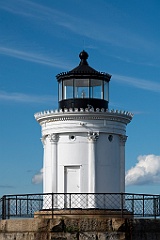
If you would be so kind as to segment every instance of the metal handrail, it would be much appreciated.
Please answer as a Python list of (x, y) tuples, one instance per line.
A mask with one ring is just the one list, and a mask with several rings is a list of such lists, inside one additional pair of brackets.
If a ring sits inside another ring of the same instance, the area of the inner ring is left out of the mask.
[(127, 217), (154, 218), (160, 217), (160, 195), (143, 194), (123, 193), (64, 193), (46, 193), (44, 194), (28, 194), (8, 195), (4, 195), (0, 200), (0, 219), (19, 218), (23, 217), (28, 218), (34, 217), (35, 213), (40, 211), (43, 215), (46, 211), (51, 211), (51, 215), (66, 214), (70, 214), (72, 211), (72, 214), (107, 214), (114, 215), (118, 213), (120, 217)]

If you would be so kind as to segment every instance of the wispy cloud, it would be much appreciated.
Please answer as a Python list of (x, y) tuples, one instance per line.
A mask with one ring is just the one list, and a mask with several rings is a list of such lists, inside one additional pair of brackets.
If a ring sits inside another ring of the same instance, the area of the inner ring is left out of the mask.
[(160, 83), (155, 82), (141, 79), (137, 78), (129, 77), (130, 76), (126, 76), (114, 74), (113, 75), (112, 79), (116, 81), (120, 84), (127, 84), (137, 88), (150, 91), (155, 92), (160, 92)]
[[(20, 0), (13, 0), (12, 3), (8, 0), (5, 1), (0, 4), (0, 9), (2, 9), (6, 11), (10, 12), (14, 14), (21, 15), (25, 17), (30, 17), (37, 18), (39, 16), (39, 18), (43, 16), (44, 16), (45, 10), (43, 13), (42, 9), (46, 10), (44, 9), (46, 8), (41, 6), (41, 5), (34, 3), (30, 1)], [(41, 13), (42, 15), (37, 15), (37, 13)]]
[(138, 61), (134, 60), (130, 57), (127, 57), (115, 55), (110, 55), (110, 57), (117, 59), (124, 62), (138, 65), (153, 67), (157, 68), (158, 67), (159, 69), (160, 65), (159, 64), (152, 62), (147, 61), (149, 60), (145, 61)]
[(138, 157), (138, 161), (134, 167), (127, 171), (125, 179), (127, 187), (129, 185), (140, 185), (155, 184), (160, 183), (160, 156), (150, 155), (143, 155), (145, 156), (140, 156)]
[(10, 188), (8, 189), (15, 188), (14, 186), (10, 185), (0, 185), (0, 188), (5, 188), (3, 189)]
[(40, 104), (45, 102), (46, 103), (55, 102), (56, 105), (57, 101), (57, 98), (52, 96), (43, 96), (35, 95), (20, 93), (12, 92), (8, 92), (0, 91), (0, 101), (8, 101), (12, 102), (27, 103), (40, 103)]
[(20, 59), (32, 62), (39, 63), (44, 65), (48, 65), (54, 67), (62, 68), (62, 69), (70, 67), (70, 65), (67, 65), (66, 67), (66, 62), (63, 62), (62, 59), (55, 58), (55, 59), (49, 57), (42, 54), (33, 52), (23, 51), (17, 49), (4, 47), (0, 46), (0, 54), (6, 55), (9, 56)]
[(43, 168), (38, 172), (40, 173), (35, 174), (32, 179), (32, 183), (34, 184), (38, 184), (42, 183), (43, 179)]
[[(93, 19), (82, 19), (81, 16), (74, 16), (61, 11), (38, 4), (30, 1), (20, 0), (12, 1), (6, 0), (1, 3), (0, 8), (10, 12), (14, 14), (20, 15), (29, 19), (34, 18), (37, 22), (42, 21), (47, 21), (47, 26), (52, 26), (55, 24), (69, 30), (71, 32), (97, 41), (127, 48), (138, 49), (144, 49), (149, 51), (156, 48), (155, 44), (151, 43), (147, 39), (133, 33), (128, 29), (124, 27), (118, 25), (112, 22), (112, 27), (108, 20), (103, 25), (100, 21), (99, 25), (96, 20), (92, 18)], [(44, 26), (46, 27), (46, 23)], [(112, 6), (107, 6), (110, 7)], [(93, 27), (94, 24), (94, 29)]]

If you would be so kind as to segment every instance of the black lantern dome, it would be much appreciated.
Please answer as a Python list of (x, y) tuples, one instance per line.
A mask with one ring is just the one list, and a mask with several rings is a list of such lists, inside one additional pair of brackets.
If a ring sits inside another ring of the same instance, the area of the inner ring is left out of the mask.
[(59, 88), (59, 109), (72, 108), (72, 109), (76, 108), (80, 109), (81, 108), (85, 109), (86, 108), (101, 108), (108, 109), (109, 95), (109, 83), (111, 76), (107, 73), (99, 72), (89, 66), (87, 61), (88, 53), (83, 50), (79, 55), (81, 60), (79, 65), (75, 68), (68, 72), (62, 72), (56, 76), (58, 82)]

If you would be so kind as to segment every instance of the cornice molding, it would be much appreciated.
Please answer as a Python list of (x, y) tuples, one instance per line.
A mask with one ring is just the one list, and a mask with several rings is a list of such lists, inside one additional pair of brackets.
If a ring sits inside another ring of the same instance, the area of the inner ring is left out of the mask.
[(63, 112), (60, 108), (59, 112), (58, 110), (52, 111), (54, 110), (48, 111), (50, 110), (46, 111), (37, 113), (34, 115), (35, 118), (40, 124), (50, 122), (61, 121), (80, 120), (97, 120), (101, 119), (106, 120), (121, 122), (127, 124), (132, 120), (133, 116), (133, 114), (127, 111), (110, 110), (100, 109), (96, 109), (96, 111), (95, 111), (92, 109), (80, 109), (80, 111), (77, 109), (71, 110), (73, 109), (65, 109)]

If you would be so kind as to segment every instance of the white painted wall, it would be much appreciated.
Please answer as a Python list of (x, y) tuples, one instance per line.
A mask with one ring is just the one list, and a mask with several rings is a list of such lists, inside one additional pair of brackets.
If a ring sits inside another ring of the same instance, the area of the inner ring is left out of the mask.
[[(132, 116), (128, 114), (105, 112), (101, 113), (97, 112), (80, 112), (65, 113), (61, 112), (56, 112), (41, 114), (35, 116), (37, 120), (42, 126), (42, 136), (44, 148), (44, 174), (43, 193), (63, 193), (67, 191), (72, 192), (76, 189), (74, 183), (66, 187), (66, 180), (71, 182), (71, 171), (68, 180), (66, 177), (66, 171), (73, 169), (80, 169), (72, 173), (73, 182), (79, 178), (79, 189), (75, 192), (86, 193), (119, 193), (125, 191), (125, 184), (124, 180), (125, 176), (125, 152), (126, 130), (126, 126), (131, 120)], [(110, 134), (112, 137), (112, 141), (109, 141)]]

